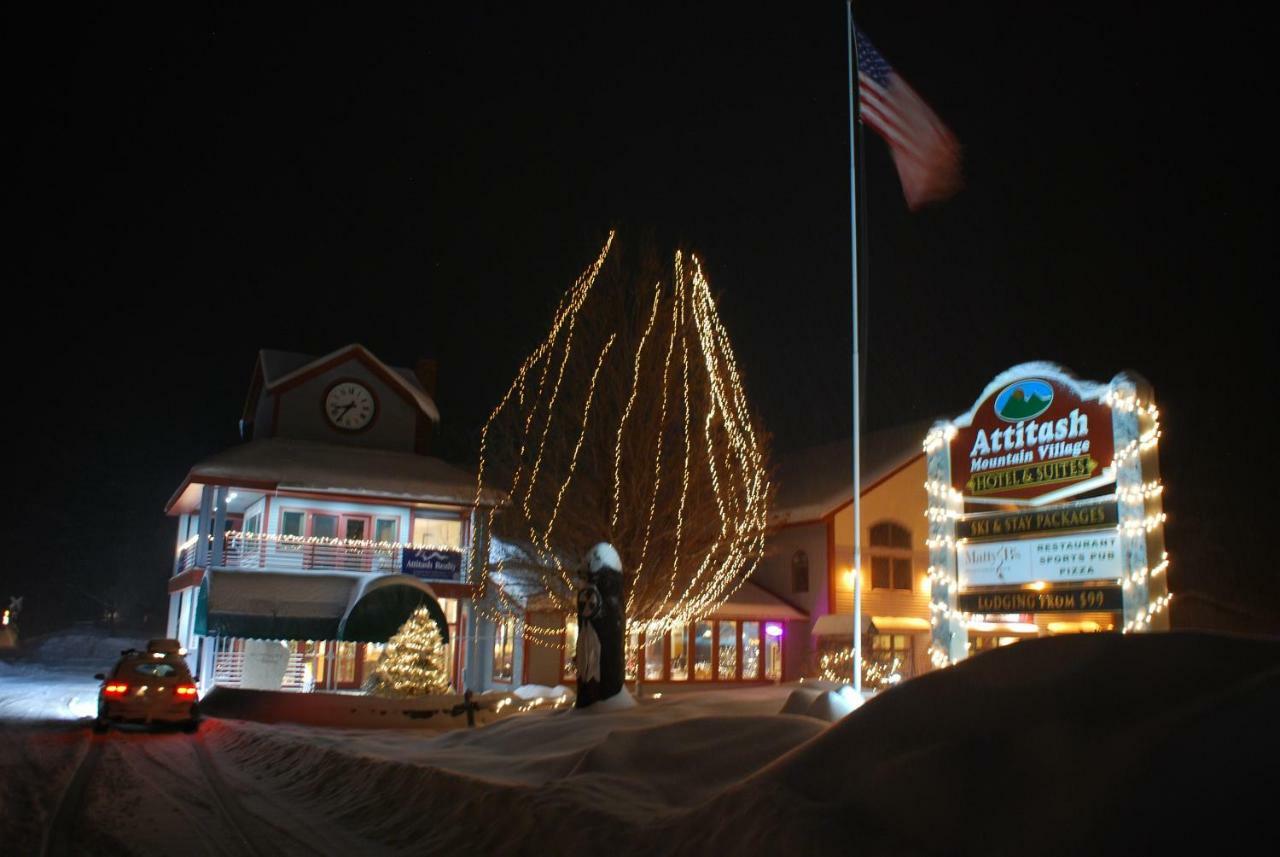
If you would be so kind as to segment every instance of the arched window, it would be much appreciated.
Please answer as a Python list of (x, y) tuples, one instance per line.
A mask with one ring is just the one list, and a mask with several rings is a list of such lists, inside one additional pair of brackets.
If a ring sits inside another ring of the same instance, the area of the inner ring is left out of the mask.
[(809, 564), (807, 553), (803, 550), (798, 550), (792, 555), (791, 566), (791, 588), (793, 593), (809, 592)]
[(870, 527), (871, 589), (912, 590), (912, 546), (910, 530), (894, 522), (884, 521)]

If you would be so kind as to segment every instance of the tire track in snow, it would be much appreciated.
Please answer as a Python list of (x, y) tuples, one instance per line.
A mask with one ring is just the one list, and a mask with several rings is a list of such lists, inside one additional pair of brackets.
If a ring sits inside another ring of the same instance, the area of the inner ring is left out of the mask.
[(247, 854), (257, 857), (267, 857), (254, 844), (251, 837), (247, 836), (245, 830), (257, 827), (257, 822), (241, 805), (217, 771), (215, 765), (201, 736), (197, 733), (190, 738), (190, 745), (211, 789), (220, 811)]
[[(212, 784), (202, 781), (203, 770), (198, 761), (192, 763), (192, 755), (186, 748), (188, 740), (179, 736), (161, 737), (146, 736), (138, 740), (119, 741), (113, 748), (121, 761), (135, 780), (147, 787), (149, 799), (160, 799), (186, 821), (193, 835), (188, 837), (191, 849), (212, 855), (222, 855), (227, 837), (221, 834), (224, 827), (232, 831), (234, 840), (239, 834), (234, 822), (221, 808)], [(204, 785), (203, 794), (198, 794), (198, 785)], [(251, 848), (244, 853), (254, 853)]]
[(60, 797), (46, 829), (41, 848), (41, 857), (56, 857), (78, 853), (71, 849), (73, 834), (79, 827), (78, 820), (83, 816), (86, 788), (98, 765), (101, 756), (104, 741), (102, 736), (90, 735), (86, 743), (86, 748)]

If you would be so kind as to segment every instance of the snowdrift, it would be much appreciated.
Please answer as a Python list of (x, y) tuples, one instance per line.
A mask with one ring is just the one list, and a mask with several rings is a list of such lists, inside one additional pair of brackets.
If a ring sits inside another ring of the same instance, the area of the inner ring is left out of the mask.
[[(985, 654), (886, 691), (831, 726), (808, 716), (776, 714), (784, 699), (776, 692), (740, 714), (702, 716), (694, 696), (592, 715), (569, 710), (533, 713), (434, 737), (388, 730), (366, 733), (230, 722), (209, 724), (206, 740), (246, 776), (280, 791), (375, 842), (420, 853), (657, 855), (661, 854), (1114, 854), (1238, 850), (1252, 834), (1267, 835), (1280, 748), (1271, 723), (1280, 705), (1280, 642), (1187, 633), (1138, 636), (1097, 635), (1030, 641)], [(702, 694), (707, 712), (717, 710), (711, 692)], [(731, 690), (720, 699), (747, 697)]]
[[(315, 693), (257, 690), (216, 686), (201, 701), (201, 709), (206, 715), (268, 723), (283, 723), (359, 729), (396, 728), (449, 729), (466, 728), (468, 724), (463, 694), (430, 695), (405, 699), (376, 697), (362, 694)], [(522, 699), (510, 693), (492, 693), (473, 696), (472, 703), (479, 706), (473, 713), (476, 725), (487, 724), (503, 716), (503, 710)]]
[(1093, 635), (1031, 640), (974, 657), (951, 669), (931, 673), (883, 693), (803, 747), (665, 828), (663, 835), (679, 845), (671, 853), (692, 854), (739, 845), (760, 853), (786, 849), (807, 854), (1094, 854), (1183, 853), (1192, 845), (1219, 851), (1252, 832), (1270, 837), (1270, 805), (1280, 770), (1280, 744), (1272, 722), (1280, 705), (1280, 641), (1172, 633), (1133, 636)]

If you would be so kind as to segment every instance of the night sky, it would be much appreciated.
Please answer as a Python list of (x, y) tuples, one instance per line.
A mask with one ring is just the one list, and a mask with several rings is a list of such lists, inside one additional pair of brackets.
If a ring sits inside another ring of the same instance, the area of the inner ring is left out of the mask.
[[(191, 464), (231, 444), (258, 348), (321, 353), (358, 341), (395, 366), (438, 358), (443, 457), (470, 464), (483, 418), (547, 326), (555, 303), (613, 226), (701, 254), (744, 370), (748, 390), (780, 453), (850, 431), (850, 237), (844, 4), (825, 2), (675, 6), (504, 4), (297, 14), (135, 3), (11, 22), (7, 54), (18, 269), (8, 291), (9, 394), (5, 434), (10, 465), (0, 595), (26, 593), (29, 634), (98, 614), (100, 599), (131, 603), (125, 624), (161, 621), (176, 526), (161, 510)], [(1131, 367), (1154, 383), (1165, 429), (1161, 452), (1174, 590), (1199, 590), (1268, 615), (1280, 615), (1280, 575), (1264, 561), (1275, 467), (1270, 289), (1274, 284), (1275, 159), (1263, 128), (1276, 101), (1260, 25), (1216, 7), (1211, 18), (1099, 5), (860, 3), (854, 11), (879, 50), (950, 126), (964, 147), (967, 188), (943, 207), (909, 214), (884, 143), (868, 136), (866, 158), (870, 298), (866, 419), (871, 428), (963, 412), (997, 372), (1023, 360), (1051, 359), (1094, 381)]]

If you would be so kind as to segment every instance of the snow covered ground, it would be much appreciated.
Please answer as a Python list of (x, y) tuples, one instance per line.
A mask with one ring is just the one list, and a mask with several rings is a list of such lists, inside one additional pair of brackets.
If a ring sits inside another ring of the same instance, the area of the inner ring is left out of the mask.
[[(1270, 807), (1280, 775), (1280, 745), (1273, 723), (1280, 704), (1280, 642), (1185, 634), (1130, 637), (1107, 635), (1026, 642), (902, 684), (833, 724), (806, 715), (780, 714), (791, 687), (684, 693), (608, 711), (533, 711), (469, 731), (349, 730), (212, 719), (197, 736), (119, 732), (92, 739), (82, 727), (29, 720), (0, 722), (0, 852), (35, 853), (55, 813), (70, 828), (68, 853), (140, 854), (604, 854), (610, 856), (669, 854), (1021, 854), (1247, 852), (1251, 835), (1270, 836)], [(11, 711), (41, 711), (30, 697), (41, 679), (20, 668), (0, 670), (0, 710), (12, 693)], [(50, 695), (69, 693), (64, 674), (50, 671)], [(89, 776), (76, 766), (81, 757), (95, 763)], [(73, 710), (65, 702), (45, 710)]]

